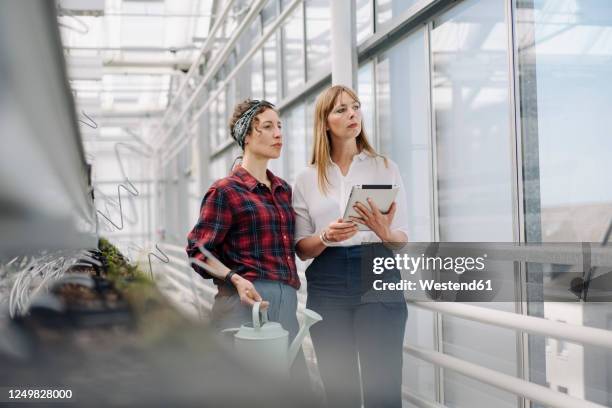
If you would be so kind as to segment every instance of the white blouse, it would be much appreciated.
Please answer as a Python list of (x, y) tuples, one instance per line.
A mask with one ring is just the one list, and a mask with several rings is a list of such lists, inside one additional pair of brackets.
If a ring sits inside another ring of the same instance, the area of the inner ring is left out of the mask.
[[(342, 175), (340, 168), (333, 162), (328, 168), (328, 177), (330, 184), (326, 196), (321, 192), (318, 185), (317, 170), (313, 165), (308, 166), (297, 176), (293, 191), (293, 205), (296, 215), (295, 242), (312, 235), (318, 235), (332, 222), (342, 217), (353, 185), (366, 184), (395, 184), (400, 187), (396, 199), (397, 209), (391, 226), (391, 230), (402, 230), (408, 237), (408, 220), (406, 194), (398, 166), (388, 158), (386, 167), (383, 158), (370, 156), (364, 151), (354, 157), (346, 176)], [(331, 244), (335, 246), (347, 246), (358, 245), (364, 242), (381, 242), (380, 238), (372, 231), (359, 231), (351, 239)]]

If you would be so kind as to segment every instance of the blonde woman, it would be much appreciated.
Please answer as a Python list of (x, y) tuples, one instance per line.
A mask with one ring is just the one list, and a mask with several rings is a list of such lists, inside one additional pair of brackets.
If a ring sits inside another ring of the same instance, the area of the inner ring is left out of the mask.
[[(363, 407), (401, 407), (402, 361), (402, 347), (407, 311), (402, 295), (393, 302), (361, 302), (361, 268), (362, 242), (407, 242), (407, 217), (405, 193), (398, 167), (392, 161), (377, 154), (368, 141), (362, 120), (361, 105), (357, 94), (348, 87), (334, 86), (324, 91), (318, 98), (315, 109), (313, 155), (309, 166), (297, 176), (292, 203), (296, 214), (296, 252), (302, 260), (314, 259), (306, 271), (308, 287), (307, 307), (323, 315), (323, 320), (310, 330), (329, 407), (362, 407), (361, 395), (363, 390)], [(382, 214), (373, 202), (358, 203), (355, 209), (360, 216), (349, 222), (341, 220), (352, 186), (359, 184), (396, 184), (400, 186), (398, 197), (387, 214)], [(358, 223), (369, 226), (369, 231), (358, 231)]]

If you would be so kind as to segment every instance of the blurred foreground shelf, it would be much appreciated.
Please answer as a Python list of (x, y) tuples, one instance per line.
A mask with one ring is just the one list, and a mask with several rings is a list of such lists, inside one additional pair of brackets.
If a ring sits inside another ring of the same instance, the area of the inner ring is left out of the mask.
[(153, 282), (134, 266), (127, 263), (125, 259), (113, 246), (103, 240), (95, 257), (103, 266), (76, 266), (53, 283), (49, 291), (33, 299), (29, 312), (10, 321), (6, 327), (0, 327), (0, 336), (3, 340), (0, 350), (0, 385), (11, 388), (70, 389), (74, 398), (66, 406), (128, 406), (132, 407), (203, 406), (217, 407), (222, 406), (285, 406), (290, 399), (290, 406), (311, 406), (306, 398), (298, 396), (303, 390), (295, 390), (239, 364), (218, 342), (211, 328), (192, 321), (179, 314), (158, 291)]

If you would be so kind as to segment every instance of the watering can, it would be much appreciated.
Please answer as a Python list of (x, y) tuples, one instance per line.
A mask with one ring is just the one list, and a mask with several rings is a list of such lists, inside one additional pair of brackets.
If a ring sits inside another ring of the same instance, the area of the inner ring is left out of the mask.
[(259, 369), (266, 370), (273, 374), (284, 375), (288, 374), (301, 346), (304, 339), (309, 332), (309, 328), (315, 323), (323, 319), (319, 314), (306, 308), (304, 314), (304, 322), (292, 343), (289, 346), (289, 332), (282, 327), (280, 323), (268, 321), (267, 311), (260, 312), (261, 302), (256, 302), (252, 309), (252, 324), (243, 325), (239, 328), (224, 329), (222, 333), (234, 332), (234, 348), (235, 354), (241, 361), (251, 364)]

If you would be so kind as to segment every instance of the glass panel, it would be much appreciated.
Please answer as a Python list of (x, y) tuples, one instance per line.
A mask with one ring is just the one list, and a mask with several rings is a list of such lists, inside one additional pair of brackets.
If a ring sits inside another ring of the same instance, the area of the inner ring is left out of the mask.
[[(303, 23), (304, 15), (302, 7), (298, 6), (287, 19), (282, 29), (283, 85), (283, 96), (288, 95), (304, 84), (305, 78), (304, 65), (304, 32)], [(284, 5), (290, 2), (283, 0), (282, 4)]]
[(233, 109), (237, 102), (236, 99), (236, 84), (235, 80), (230, 81), (226, 87), (226, 105), (225, 116), (223, 122), (223, 132), (221, 138), (221, 143), (227, 142), (231, 137), (228, 125), (230, 115), (233, 113)]
[(306, 0), (306, 33), (307, 39), (306, 43), (307, 59), (307, 78), (311, 79), (318, 73), (331, 70), (331, 64), (329, 56), (331, 49), (330, 24), (330, 2), (325, 0)]
[(286, 180), (286, 173), (284, 165), (285, 163), (285, 158), (287, 155), (287, 150), (286, 146), (284, 146), (281, 153), (281, 156), (277, 159), (270, 160), (268, 168), (276, 175)]
[(372, 0), (355, 0), (356, 14), (356, 41), (358, 45), (371, 35), (373, 34), (373, 9)]
[(301, 104), (292, 108), (283, 115), (283, 136), (285, 141), (283, 150), (286, 150), (288, 160), (286, 161), (287, 169), (285, 180), (290, 184), (293, 184), (297, 175), (306, 165), (307, 159), (306, 154), (307, 148), (306, 144), (305, 125), (305, 105)]
[(256, 99), (261, 99), (264, 97), (263, 68), (263, 52), (261, 51), (257, 51), (251, 60), (250, 64), (251, 70), (251, 98)]
[(377, 24), (380, 25), (386, 23), (409, 8), (419, 0), (376, 0), (376, 6)]
[(179, 193), (179, 185), (178, 162), (176, 155), (169, 163), (170, 178), (166, 179), (171, 181), (168, 191), (169, 200), (168, 201), (167, 211), (168, 223), (166, 224), (167, 232), (167, 237), (170, 242), (177, 243), (179, 239), (178, 230), (179, 222), (179, 198), (181, 197)]
[(264, 29), (274, 21), (278, 14), (277, 12), (278, 6), (278, 0), (269, 0), (266, 4), (261, 13)]
[(207, 180), (209, 155), (210, 153), (208, 139), (208, 135), (210, 127), (210, 104), (203, 114), (200, 119), (198, 128), (199, 132), (197, 139), (196, 151), (194, 153), (194, 159), (192, 162), (192, 176), (196, 178), (196, 196), (198, 196), (200, 191), (206, 191), (202, 190), (208, 186), (206, 184)]
[(418, 241), (432, 241), (432, 195), (429, 123), (427, 76), (428, 72), (425, 45), (425, 32), (422, 28), (379, 56), (377, 68), (377, 88), (378, 110), (381, 153), (390, 157), (398, 164), (408, 196), (410, 239)]
[(306, 118), (305, 122), (306, 138), (307, 152), (306, 150), (307, 157), (307, 161), (309, 164), (312, 157), (312, 152), (314, 144), (314, 135), (313, 131), (314, 123), (314, 114), (316, 99), (319, 93), (319, 91), (309, 97), (306, 103)]
[[(399, 167), (407, 193), (410, 231), (410, 239), (414, 241), (432, 241), (431, 210), (431, 160), (428, 153), (430, 148), (428, 126), (427, 63), (426, 59), (424, 29), (412, 34), (380, 55), (376, 68), (376, 96), (379, 125), (379, 140), (380, 152), (395, 161)], [(410, 392), (418, 394), (428, 400), (435, 400), (435, 384), (434, 367), (430, 364), (405, 354), (404, 359), (404, 385)], [(406, 343), (430, 349), (434, 348), (434, 316), (432, 312), (409, 305), (409, 310), (405, 338)], [(372, 77), (367, 65), (360, 69), (360, 94), (363, 94), (361, 83)], [(374, 114), (363, 110), (366, 118)]]
[(504, 2), (500, 0), (486, 1), (469, 0), (452, 9), (436, 22), (432, 34), (433, 80), (433, 94), (436, 122), (440, 225), (440, 241), (476, 241), (509, 242), (513, 241), (512, 224), (511, 154), (509, 114), (507, 36), (504, 13)]
[[(602, 242), (606, 240), (612, 218), (612, 163), (608, 157), (612, 147), (612, 117), (608, 114), (612, 101), (612, 87), (609, 68), (612, 64), (612, 9), (606, 0), (532, 0), (517, 2), (515, 15), (518, 45), (521, 127), (523, 154), (526, 238), (530, 242)], [(612, 403), (612, 352), (597, 347), (576, 345), (541, 336), (529, 335), (531, 381), (548, 386), (552, 389), (608, 406)], [(529, 313), (552, 320), (612, 330), (612, 306), (607, 303), (557, 303), (545, 298), (545, 302), (529, 301)], [(529, 280), (541, 280), (554, 274), (547, 271), (561, 271), (558, 265), (528, 264)], [(530, 293), (531, 299), (542, 294)]]
[(192, 144), (188, 143), (180, 150), (176, 157), (178, 170), (178, 178), (179, 182), (177, 188), (178, 192), (177, 203), (177, 216), (176, 233), (177, 237), (185, 237), (188, 233), (190, 229), (188, 224), (189, 220), (189, 192), (188, 187), (190, 182), (188, 174), (186, 172), (191, 161)]
[[(249, 62), (242, 68), (240, 72), (234, 80), (238, 80), (242, 86), (243, 80), (245, 85), (240, 87), (241, 100), (247, 97), (255, 99), (263, 99), (263, 51), (260, 49), (254, 54)], [(248, 38), (244, 38), (245, 49), (243, 49), (240, 58), (242, 59), (259, 38), (260, 34), (261, 21), (258, 17), (251, 26), (250, 30), (244, 31)]]
[(612, 9), (608, 0), (573, 0), (543, 1), (534, 2), (520, 2), (517, 11), (517, 28), (523, 41), (519, 46), (519, 78), (522, 84), (521, 113), (525, 143), (525, 157), (529, 159), (526, 165), (525, 183), (535, 188), (525, 191), (528, 200), (535, 205), (527, 207), (528, 217), (534, 221), (529, 229), (529, 240), (534, 241), (580, 241), (601, 242), (612, 219), (612, 164), (608, 157), (612, 147), (612, 117), (609, 112), (612, 101), (612, 83), (610, 79), (612, 60)]
[(213, 160), (211, 163), (211, 177), (213, 181), (225, 177), (227, 174), (228, 167), (226, 158), (223, 154)]
[(224, 89), (219, 95), (217, 99), (217, 129), (215, 145), (217, 146), (222, 143), (225, 137), (226, 131), (227, 118), (226, 111), (226, 89)]
[[(484, 407), (507, 408), (517, 408), (517, 397), (513, 394), (503, 391), (498, 388), (491, 386), (449, 370), (444, 371), (444, 379), (445, 385), (444, 389), (445, 395), (445, 406), (452, 407)], [(471, 402), (467, 402), (463, 404), (455, 404), (455, 401), (460, 401), (462, 395), (472, 395)]]
[[(264, 44), (262, 48), (263, 67), (264, 71), (263, 75), (264, 81), (264, 98), (272, 103), (276, 103), (278, 100), (278, 75), (277, 42), (278, 35), (277, 32), (270, 36), (268, 40)], [(274, 21), (278, 14), (278, 0), (269, 0), (262, 11), (262, 21), (264, 30)]]
[(273, 34), (265, 43), (263, 47), (264, 71), (264, 93), (265, 99), (273, 103), (276, 103), (278, 98), (278, 77), (277, 54), (277, 34)]
[(376, 135), (375, 110), (374, 89), (373, 68), (373, 64), (370, 60), (369, 62), (361, 66), (358, 71), (358, 85), (357, 90), (361, 105), (363, 127), (371, 144), (375, 147), (377, 138)]
[[(439, 211), (439, 232), (441, 241), (477, 241), (512, 242), (513, 234), (510, 115), (507, 27), (505, 23), (505, 0), (465, 0), (435, 20), (431, 38), (433, 73), (433, 102), (436, 128)], [(500, 372), (516, 376), (517, 366), (516, 335), (515, 331), (455, 318), (445, 315), (442, 319), (444, 352)], [(517, 406), (516, 396), (444, 370), (445, 406)], [(514, 303), (478, 303), (477, 306), (514, 312)], [(511, 266), (507, 273), (513, 274)]]
[[(404, 352), (403, 371), (403, 383), (404, 387), (411, 392), (419, 395), (423, 398), (430, 401), (435, 401), (436, 395), (434, 366), (430, 363), (412, 356)], [(430, 350), (434, 350), (434, 313), (430, 311), (408, 304), (408, 317), (406, 323), (405, 336), (404, 343), (412, 345)]]
[(213, 150), (216, 145), (216, 137), (218, 116), (217, 113), (217, 98), (213, 99), (208, 108), (209, 112), (208, 115), (209, 121), (208, 134), (207, 136), (209, 144), (211, 150)]

